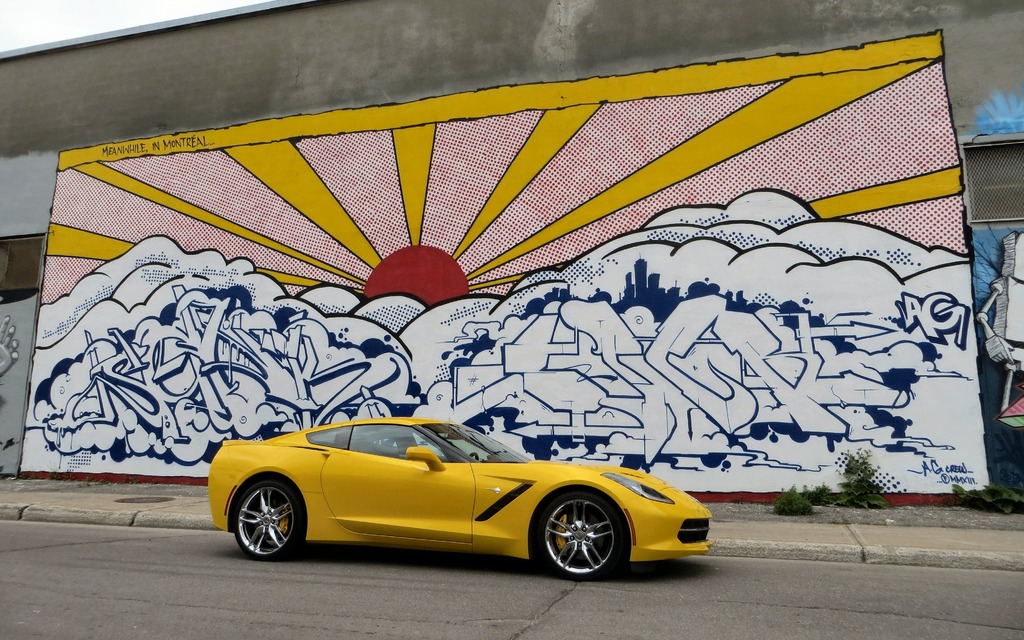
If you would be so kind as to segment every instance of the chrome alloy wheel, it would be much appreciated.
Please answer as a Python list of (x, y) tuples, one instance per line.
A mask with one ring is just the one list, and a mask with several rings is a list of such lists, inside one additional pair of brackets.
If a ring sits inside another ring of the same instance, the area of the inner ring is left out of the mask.
[(275, 483), (255, 485), (245, 496), (239, 508), (237, 518), (237, 528), (238, 540), (243, 549), (255, 557), (269, 558), (285, 550), (294, 531), (294, 508), (292, 500), (284, 488)]
[(600, 504), (593, 498), (576, 495), (557, 503), (547, 517), (543, 537), (548, 557), (559, 570), (574, 577), (586, 577), (604, 573), (617, 563), (620, 547), (615, 524), (606, 506)]

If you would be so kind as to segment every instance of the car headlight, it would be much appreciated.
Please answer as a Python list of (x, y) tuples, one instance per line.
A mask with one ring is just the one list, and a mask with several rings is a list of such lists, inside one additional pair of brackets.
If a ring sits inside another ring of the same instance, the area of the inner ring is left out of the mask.
[(654, 501), (670, 504), (674, 504), (674, 501), (660, 492), (652, 488), (633, 479), (614, 473), (603, 473), (602, 476), (620, 484), (638, 495)]

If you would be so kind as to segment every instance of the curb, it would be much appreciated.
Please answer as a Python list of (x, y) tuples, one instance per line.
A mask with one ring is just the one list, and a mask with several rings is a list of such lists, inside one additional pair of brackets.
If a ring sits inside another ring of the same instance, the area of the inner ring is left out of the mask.
[(201, 530), (216, 531), (210, 516), (170, 512), (135, 510), (115, 511), (96, 509), (84, 509), (71, 507), (28, 504), (0, 504), (0, 520), (74, 524)]
[(983, 551), (965, 551), (896, 547), (809, 543), (794, 543), (731, 539), (717, 540), (708, 555), (713, 556), (789, 560), (822, 561), (832, 562), (978, 570), (991, 570), (1024, 572), (1024, 555), (1020, 554)]
[(156, 511), (144, 511), (137, 514), (132, 526), (137, 527), (182, 529), (217, 531), (210, 516), (171, 513)]
[(852, 563), (864, 563), (865, 559), (862, 547), (855, 545), (812, 543), (796, 543), (730, 539), (717, 539), (708, 555), (713, 556), (792, 560), (822, 561)]
[(940, 550), (899, 547), (887, 547), (869, 546), (864, 548), (865, 563), (907, 566), (920, 566), (938, 568), (951, 568), (977, 570), (1024, 571), (1024, 555), (997, 552)]
[[(833, 544), (734, 539), (717, 539), (708, 556), (787, 560), (821, 561), (859, 564), (871, 564), (978, 570), (991, 570), (1024, 572), (1024, 554), (983, 551), (964, 551), (869, 545)], [(138, 510), (116, 511), (30, 504), (0, 504), (0, 520), (194, 530), (205, 531), (216, 531), (210, 516), (154, 510)]]
[(90, 524), (121, 526), (132, 526), (137, 512), (129, 511), (109, 511), (40, 505), (28, 505), (21, 513), (20, 520), (29, 521), (55, 523)]

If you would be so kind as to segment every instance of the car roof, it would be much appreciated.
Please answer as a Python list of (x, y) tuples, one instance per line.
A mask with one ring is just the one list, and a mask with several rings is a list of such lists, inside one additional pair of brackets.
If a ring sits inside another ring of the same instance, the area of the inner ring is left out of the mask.
[(294, 432), (283, 434), (266, 441), (284, 444), (294, 439), (304, 439), (309, 434), (340, 427), (350, 427), (379, 424), (412, 426), (416, 425), (446, 423), (450, 421), (437, 419), (406, 417), (385, 417), (381, 418), (374, 418), (360, 419), (327, 424)]
[(302, 431), (304, 432), (316, 431), (345, 426), (353, 426), (379, 424), (400, 425), (405, 425), (410, 426), (414, 425), (444, 423), (450, 422), (446, 420), (425, 418), (407, 417), (383, 417), (377, 418), (358, 419), (323, 425)]

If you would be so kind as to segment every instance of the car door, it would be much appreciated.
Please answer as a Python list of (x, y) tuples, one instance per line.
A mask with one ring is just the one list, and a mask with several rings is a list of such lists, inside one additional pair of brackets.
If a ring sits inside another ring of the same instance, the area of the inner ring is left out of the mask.
[[(471, 544), (475, 486), (472, 464), (447, 461), (442, 450), (409, 425), (373, 424), (353, 426), (348, 450), (335, 450), (330, 453), (322, 471), (322, 484), (325, 498), (337, 521), (351, 531), (361, 534), (450, 543)], [(426, 446), (442, 456), (446, 469), (432, 472), (424, 462), (405, 460), (404, 455), (408, 446)]]

